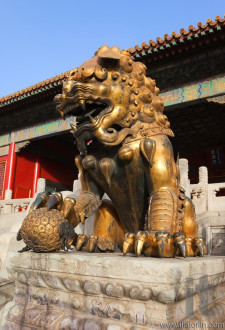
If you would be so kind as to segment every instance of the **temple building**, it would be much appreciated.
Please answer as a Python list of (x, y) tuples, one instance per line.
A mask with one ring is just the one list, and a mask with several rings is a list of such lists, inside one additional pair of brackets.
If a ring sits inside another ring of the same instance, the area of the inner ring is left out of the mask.
[[(179, 151), (180, 158), (187, 158), (189, 162), (189, 176), (192, 184), (198, 183), (198, 166), (206, 166), (208, 170), (209, 183), (225, 182), (225, 67), (224, 63), (225, 57), (225, 19), (217, 16), (213, 22), (210, 18), (205, 24), (198, 23), (197, 27), (189, 26), (188, 30), (181, 29), (179, 33), (173, 32), (171, 36), (167, 34), (162, 38), (130, 48), (129, 51), (135, 61), (142, 61), (147, 67), (147, 75), (155, 79), (165, 105), (165, 113), (168, 117), (175, 135), (172, 141), (176, 157)], [(0, 199), (16, 199), (33, 197), (36, 191), (38, 178), (46, 179), (46, 189), (50, 191), (71, 190), (73, 181), (77, 176), (77, 172), (74, 162), (74, 157), (78, 153), (70, 129), (70, 124), (76, 120), (72, 117), (63, 120), (56, 111), (53, 101), (54, 96), (61, 92), (63, 82), (66, 78), (67, 72), (4, 97), (0, 98)], [(223, 189), (219, 192), (223, 194)]]
[(70, 133), (70, 123), (74, 119), (68, 119), (64, 121), (57, 113), (53, 101), (54, 96), (61, 91), (63, 78), (65, 80), (65, 75), (58, 76), (2, 98), (0, 102), (1, 129), (0, 144), (0, 199), (15, 198), (28, 198), (33, 197), (37, 187), (37, 180), (41, 177), (46, 179), (46, 187), (50, 192), (56, 190), (64, 190), (72, 188), (73, 181), (77, 176), (77, 172), (74, 163), (74, 156), (77, 152), (75, 148), (73, 139)]

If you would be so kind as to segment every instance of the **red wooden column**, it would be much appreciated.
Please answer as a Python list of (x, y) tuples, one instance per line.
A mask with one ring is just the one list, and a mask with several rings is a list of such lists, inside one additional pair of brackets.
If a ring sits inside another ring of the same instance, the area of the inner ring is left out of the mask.
[(9, 147), (9, 151), (7, 163), (5, 181), (5, 193), (7, 196), (7, 198), (10, 198), (9, 194), (12, 198), (12, 195), (10, 192), (11, 191), (12, 193), (13, 189), (14, 179), (15, 175), (16, 161), (15, 142), (11, 143)]
[(35, 194), (37, 189), (37, 182), (40, 176), (41, 168), (40, 162), (40, 158), (38, 157), (37, 156), (34, 168), (33, 186), (32, 189), (32, 196), (33, 198)]

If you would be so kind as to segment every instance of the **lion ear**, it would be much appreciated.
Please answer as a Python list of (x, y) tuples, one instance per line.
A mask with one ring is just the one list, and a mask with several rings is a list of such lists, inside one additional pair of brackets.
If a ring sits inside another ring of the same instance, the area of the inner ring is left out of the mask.
[(112, 48), (106, 48), (105, 46), (100, 48), (97, 54), (101, 59), (107, 59), (120, 60), (121, 55), (120, 53), (120, 49), (116, 46), (110, 47)]

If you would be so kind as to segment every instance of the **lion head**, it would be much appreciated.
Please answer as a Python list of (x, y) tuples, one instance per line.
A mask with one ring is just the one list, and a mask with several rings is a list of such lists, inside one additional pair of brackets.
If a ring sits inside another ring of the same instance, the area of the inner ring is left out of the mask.
[(159, 128), (158, 132), (173, 136), (168, 119), (163, 113), (164, 107), (163, 102), (158, 95), (159, 91), (154, 80), (150, 78), (146, 77), (146, 66), (142, 63), (133, 61), (128, 51), (124, 50), (120, 51), (118, 47), (114, 47), (102, 46), (95, 54), (93, 58), (85, 62), (78, 68), (73, 70), (69, 73), (68, 80), (64, 83), (62, 94), (55, 96), (55, 102), (57, 105), (57, 109), (63, 116), (72, 114), (76, 116), (77, 122), (77, 126), (73, 128), (76, 139), (80, 141), (80, 145), (85, 143), (92, 138), (96, 138), (101, 142), (108, 145), (117, 145), (123, 141), (126, 137), (143, 128), (143, 123), (147, 129), (151, 127)]

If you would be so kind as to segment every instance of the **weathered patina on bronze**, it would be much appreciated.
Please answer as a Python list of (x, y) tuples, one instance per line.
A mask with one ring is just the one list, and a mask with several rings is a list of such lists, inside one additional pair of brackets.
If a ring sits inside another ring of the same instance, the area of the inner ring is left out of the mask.
[[(195, 220), (195, 212), (191, 200), (186, 197), (183, 189), (179, 183), (179, 169), (174, 160), (173, 150), (168, 136), (174, 136), (167, 118), (163, 113), (164, 107), (163, 102), (158, 95), (159, 91), (154, 80), (146, 77), (146, 67), (142, 63), (134, 62), (127, 50), (120, 51), (118, 47), (102, 46), (95, 54), (93, 58), (85, 62), (77, 69), (71, 71), (60, 95), (55, 96), (57, 109), (63, 117), (73, 114), (77, 119), (77, 125), (72, 127), (73, 132), (80, 154), (75, 160), (77, 166), (81, 174), (82, 192), (77, 200), (72, 203), (70, 199), (57, 201), (55, 197), (50, 197), (48, 203), (59, 208), (64, 215), (74, 226), (95, 212), (94, 233), (90, 238), (84, 235), (79, 235), (76, 244), (77, 250), (94, 251), (96, 246), (101, 250), (113, 251), (116, 245), (123, 249), (123, 253), (134, 252), (138, 255), (142, 253), (147, 256), (166, 257), (172, 257), (176, 255), (189, 256), (204, 255), (204, 245), (202, 239), (198, 237), (198, 227)], [(101, 201), (105, 192), (109, 197), (111, 201)], [(39, 207), (42, 202), (34, 206)]]

